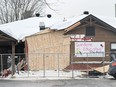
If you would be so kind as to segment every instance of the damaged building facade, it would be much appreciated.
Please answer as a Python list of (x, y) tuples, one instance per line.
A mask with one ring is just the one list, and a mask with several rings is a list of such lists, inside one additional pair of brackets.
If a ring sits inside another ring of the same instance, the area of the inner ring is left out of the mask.
[[(61, 69), (72, 69), (71, 66), (72, 63), (75, 63), (72, 65), (74, 65), (73, 69), (79, 69), (79, 66), (83, 65), (83, 63), (87, 64), (88, 62), (90, 65), (90, 67), (96, 67), (101, 66), (101, 64), (103, 61), (108, 62), (112, 60), (110, 56), (110, 52), (115, 52), (116, 48), (116, 27), (114, 21), (115, 23), (115, 18), (113, 19), (103, 17), (95, 16), (91, 14), (87, 15), (83, 15), (79, 17), (75, 18), (75, 21), (74, 19), (72, 25), (71, 22), (73, 21), (67, 21), (60, 23), (59, 27), (63, 26), (63, 28), (51, 29), (46, 29), (30, 36), (26, 37), (26, 39), (28, 47), (28, 54), (29, 66), (30, 70), (38, 70), (43, 69), (43, 65), (47, 66), (46, 67), (46, 69), (52, 69), (56, 70), (57, 68), (57, 58), (56, 54), (60, 54), (60, 61), (59, 59)], [(46, 61), (45, 64), (44, 64), (42, 55), (36, 56), (35, 57), (34, 53), (46, 53), (45, 56)], [(55, 55), (50, 56), (50, 53)], [(65, 54), (67, 54), (66, 56), (62, 56)], [(85, 64), (84, 68), (86, 66)], [(65, 28), (64, 26), (65, 24)], [(46, 57), (47, 55), (47, 59)]]
[[(74, 63), (74, 69), (79, 69), (78, 64), (79, 63), (86, 63), (87, 62), (92, 64), (90, 65), (99, 64), (103, 61), (103, 58), (105, 58), (105, 61), (108, 62), (112, 60), (110, 56), (110, 52), (115, 52), (116, 50), (116, 19), (114, 18), (108, 18), (99, 16), (95, 16), (91, 14), (87, 14), (89, 15), (82, 15), (75, 18), (60, 21), (58, 20), (54, 20), (51, 18), (47, 18), (47, 20), (43, 18), (32, 18), (20, 21), (14, 22), (22, 25), (10, 27), (10, 23), (8, 26), (13, 32), (15, 34), (22, 38), (20, 38), (20, 39), (10, 35), (1, 31), (0, 40), (0, 54), (16, 54), (18, 53), (25, 54), (24, 58), (29, 61), (27, 61), (29, 70), (41, 70), (45, 69), (52, 70), (57, 70), (58, 68), (62, 70), (63, 69), (71, 69), (71, 64)], [(43, 22), (41, 21), (45, 21), (45, 25), (47, 25), (47, 27), (41, 31), (39, 31), (39, 22)], [(0, 66), (1, 70), (5, 69), (7, 65), (7, 60), (5, 60), (2, 56), (0, 59), (5, 61), (4, 66)], [(26, 23), (23, 27), (22, 24), (24, 24), (24, 22), (28, 22), (30, 20), (34, 20), (29, 23)], [(0, 29), (2, 29), (6, 26), (1, 24)], [(12, 61), (14, 60), (16, 59), (12, 57)], [(30, 28), (30, 25), (34, 25), (32, 26)], [(17, 25), (15, 24), (13, 23), (13, 25)], [(58, 63), (60, 64), (58, 67)], [(25, 39), (21, 39), (24, 38), (25, 36)], [(4, 51), (1, 50), (5, 49), (4, 50)]]

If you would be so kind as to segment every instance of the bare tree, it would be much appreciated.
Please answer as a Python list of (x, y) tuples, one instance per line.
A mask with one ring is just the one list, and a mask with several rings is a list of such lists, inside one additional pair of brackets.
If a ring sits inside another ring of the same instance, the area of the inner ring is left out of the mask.
[(0, 22), (2, 23), (6, 23), (14, 21), (20, 20), (31, 17), (36, 13), (42, 13), (45, 5), (46, 4), (44, 0), (0, 0), (1, 1), (0, 6)]

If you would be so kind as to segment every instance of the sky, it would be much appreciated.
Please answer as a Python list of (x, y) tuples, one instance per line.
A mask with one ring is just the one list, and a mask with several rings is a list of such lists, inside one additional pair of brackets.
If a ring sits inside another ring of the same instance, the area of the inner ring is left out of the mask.
[(89, 13), (95, 15), (93, 14), (105, 16), (115, 17), (115, 8), (116, 0), (48, 0), (46, 1), (50, 4), (51, 8), (55, 9), (55, 11), (52, 10), (47, 7), (46, 10), (46, 14), (52, 14), (52, 16), (57, 17), (70, 17), (75, 16), (82, 15), (84, 11), (89, 11)]

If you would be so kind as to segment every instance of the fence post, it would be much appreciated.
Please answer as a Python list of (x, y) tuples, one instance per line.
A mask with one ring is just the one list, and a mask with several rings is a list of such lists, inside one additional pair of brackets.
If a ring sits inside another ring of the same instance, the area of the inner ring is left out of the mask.
[(59, 76), (59, 52), (57, 56), (58, 56), (58, 78)]
[[(28, 54), (26, 52), (26, 60), (27, 66), (28, 76), (29, 78), (29, 63)], [(31, 54), (30, 53), (30, 55), (31, 55)]]
[(74, 78), (74, 72), (73, 61), (73, 54), (71, 54), (71, 62), (72, 74), (72, 78)]
[(102, 64), (103, 62), (102, 66), (103, 64), (103, 78), (105, 78), (105, 55), (104, 57), (105, 53), (104, 52), (102, 53), (103, 57)]
[(89, 74), (88, 63), (88, 53), (86, 53), (87, 55), (87, 78)]
[(43, 53), (43, 77), (45, 77), (45, 53)]
[(3, 70), (3, 61), (2, 54), (0, 55), (1, 57), (1, 73)]

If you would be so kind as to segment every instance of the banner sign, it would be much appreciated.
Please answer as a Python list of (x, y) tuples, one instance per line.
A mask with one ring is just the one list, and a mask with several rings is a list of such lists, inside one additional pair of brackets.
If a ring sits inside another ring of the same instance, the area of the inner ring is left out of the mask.
[(78, 57), (104, 57), (105, 55), (104, 56), (105, 50), (105, 42), (75, 42), (75, 56)]
[(80, 34), (73, 34), (70, 36), (72, 42), (73, 41), (92, 41), (92, 38), (90, 37), (85, 37), (85, 35), (83, 34), (78, 35)]

